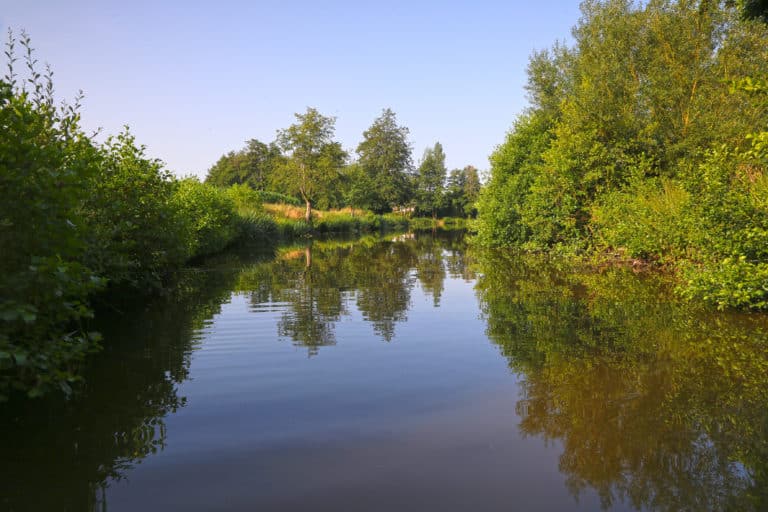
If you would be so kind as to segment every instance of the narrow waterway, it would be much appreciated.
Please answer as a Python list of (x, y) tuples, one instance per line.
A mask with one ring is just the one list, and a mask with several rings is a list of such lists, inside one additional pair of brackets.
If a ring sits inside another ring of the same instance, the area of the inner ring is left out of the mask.
[(3, 447), (0, 462), (0, 509), (57, 511), (372, 510), (765, 510), (768, 506), (768, 323), (764, 316), (715, 313), (675, 301), (664, 279), (620, 269), (582, 272), (539, 258), (468, 249), (460, 236), (404, 235), (290, 245), (266, 253), (246, 251), (224, 255), (184, 274), (169, 296), (101, 313), (98, 328), (104, 335), (105, 350), (91, 359), (81, 392), (68, 402), (57, 397), (1, 409)]

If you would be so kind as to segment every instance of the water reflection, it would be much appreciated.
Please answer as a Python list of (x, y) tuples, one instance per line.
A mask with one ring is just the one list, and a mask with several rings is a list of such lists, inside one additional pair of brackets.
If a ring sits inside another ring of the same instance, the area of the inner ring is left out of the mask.
[[(463, 482), (470, 491), (485, 483), (490, 494), (509, 487), (506, 470), (546, 465), (545, 452), (534, 443), (542, 438), (561, 449), (558, 466), (575, 501), (599, 498), (603, 508), (666, 510), (768, 510), (768, 322), (764, 316), (714, 314), (674, 302), (664, 280), (620, 271), (582, 272), (544, 259), (466, 249), (461, 237), (406, 236), (316, 241), (278, 248), (268, 254), (232, 253), (209, 261), (203, 269), (185, 273), (168, 297), (100, 314), (107, 347), (85, 370), (86, 383), (76, 399), (28, 403), (1, 410), (2, 456), (0, 460), (0, 510), (95, 510), (104, 505), (105, 486), (131, 474), (133, 467), (187, 435), (187, 443), (205, 445), (208, 454), (194, 460), (207, 470), (209, 464), (238, 474), (239, 466), (271, 478), (274, 464), (282, 468), (286, 480), (264, 484), (263, 494), (291, 493), (298, 484), (290, 479), (330, 462), (327, 482), (349, 478), (348, 467), (361, 474), (360, 485), (373, 485), (394, 500), (407, 496), (384, 484), (406, 474), (415, 497), (425, 489), (441, 489), (448, 504)], [(188, 419), (192, 408), (180, 387), (200, 382), (200, 341), (210, 342), (207, 382), (221, 386), (198, 399), (197, 426), (172, 435), (170, 417)], [(372, 435), (312, 444), (307, 431), (338, 428), (337, 423), (361, 430), (377, 423), (387, 432), (383, 438)], [(360, 341), (362, 330), (378, 341), (353, 354), (354, 367), (347, 372), (348, 359), (319, 357), (309, 362), (302, 355), (337, 354)], [(267, 433), (277, 438), (290, 427), (303, 443), (257, 450)], [(262, 469), (226, 464), (227, 440)], [(454, 467), (471, 458), (477, 468), (495, 468), (499, 475), (469, 475)], [(503, 368), (507, 363), (519, 380), (520, 397), (513, 392), (490, 397), (487, 390), (515, 390)], [(472, 293), (478, 296), (487, 333), (470, 323), (478, 317)], [(471, 408), (457, 396), (462, 389), (472, 387)], [(389, 453), (392, 473), (374, 471)], [(420, 459), (409, 471), (397, 465), (410, 456)], [(299, 358), (271, 348), (299, 346)], [(524, 459), (519, 436), (532, 438)], [(489, 348), (488, 339), (499, 347), (503, 360)], [(217, 375), (229, 366), (231, 382)], [(480, 375), (498, 370), (498, 381)], [(220, 403), (231, 393), (231, 410)], [(218, 325), (221, 346), (212, 342)], [(299, 371), (308, 373), (306, 382), (295, 377)], [(229, 423), (243, 421), (242, 431)]]
[(283, 313), (278, 326), (279, 335), (292, 340), (295, 345), (306, 347), (310, 356), (316, 354), (321, 346), (335, 345), (334, 324), (355, 309), (371, 324), (374, 333), (386, 341), (393, 340), (397, 323), (406, 322), (413, 287), (418, 282), (424, 291), (432, 297), (435, 307), (439, 305), (447, 270), (458, 275), (471, 275), (461, 250), (462, 236), (443, 236), (436, 240), (430, 234), (418, 235), (409, 234), (386, 240), (370, 237), (354, 241), (323, 241), (309, 242), (305, 245), (282, 248), (274, 260), (245, 268), (239, 277), (238, 290), (249, 294), (254, 307), (276, 303), (285, 303), (289, 306)]
[(537, 258), (485, 253), (480, 256), (478, 289), (491, 340), (499, 345), (511, 368), (523, 376), (523, 396), (517, 405), (522, 433), (562, 442), (559, 470), (567, 475), (567, 485), (576, 499), (587, 487), (597, 490), (605, 509), (620, 503), (653, 510), (768, 510), (768, 389), (765, 385), (768, 367), (768, 324), (761, 316), (706, 314), (674, 302), (658, 278), (639, 278), (619, 269), (598, 274), (573, 272)]
[(46, 400), (13, 405), (0, 411), (3, 419), (0, 427), (3, 443), (0, 461), (0, 510), (44, 510), (81, 511), (98, 509), (106, 481), (120, 479), (136, 464), (146, 457), (163, 449), (167, 443), (164, 417), (184, 406), (187, 400), (177, 393), (179, 384), (188, 378), (191, 356), (196, 344), (195, 334), (229, 297), (234, 275), (187, 272), (168, 296), (145, 305), (121, 304), (120, 309), (130, 311), (131, 315), (124, 315), (115, 310), (100, 311), (97, 328), (108, 335), (104, 351), (93, 358), (85, 372), (85, 380), (75, 399), (66, 401), (53, 396)]

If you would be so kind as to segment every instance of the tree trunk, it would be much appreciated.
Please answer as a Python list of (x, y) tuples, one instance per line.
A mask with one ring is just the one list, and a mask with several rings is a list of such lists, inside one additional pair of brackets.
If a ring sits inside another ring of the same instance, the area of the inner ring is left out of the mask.
[(306, 204), (305, 220), (307, 223), (311, 225), (312, 221), (311, 203), (309, 200), (305, 200)]

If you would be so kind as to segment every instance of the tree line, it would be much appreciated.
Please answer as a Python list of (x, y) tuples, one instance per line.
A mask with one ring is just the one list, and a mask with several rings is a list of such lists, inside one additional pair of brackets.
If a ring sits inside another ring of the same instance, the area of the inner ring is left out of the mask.
[(479, 194), (480, 182), (477, 169), (473, 165), (447, 172), (443, 147), (439, 142), (426, 149), (418, 166), (414, 165), (407, 127), (399, 125), (395, 113), (387, 107), (363, 134), (363, 139), (356, 148), (356, 158), (350, 161), (350, 156), (335, 139), (335, 118), (323, 115), (314, 108), (308, 108), (304, 114), (295, 114), (296, 122), (286, 129), (278, 130), (275, 140), (268, 143), (251, 138), (242, 149), (225, 154), (208, 170), (206, 182), (221, 187), (244, 183), (255, 190), (298, 198), (306, 208), (306, 221), (311, 222), (312, 207), (326, 209), (350, 206), (380, 213), (407, 210), (419, 215), (464, 217), (474, 216), (474, 203)]
[[(100, 348), (100, 336), (90, 328), (97, 305), (113, 307), (122, 297), (165, 293), (176, 272), (188, 263), (221, 251), (239, 240), (273, 241), (313, 232), (362, 232), (394, 227), (418, 229), (417, 222), (398, 215), (376, 215), (370, 212), (326, 212), (312, 225), (311, 206), (329, 207), (350, 204), (382, 212), (421, 199), (434, 214), (445, 204), (466, 205), (462, 177), (453, 180), (453, 189), (445, 186), (444, 154), (439, 144), (428, 152), (422, 175), (430, 175), (430, 196), (410, 191), (419, 178), (412, 165), (406, 129), (396, 124), (394, 114), (387, 110), (367, 133), (359, 149), (360, 160), (352, 164), (334, 136), (334, 120), (310, 108), (268, 145), (251, 140), (244, 150), (226, 155), (213, 167), (206, 184), (195, 178), (176, 178), (161, 161), (150, 157), (127, 128), (101, 142), (83, 130), (80, 123), (80, 96), (72, 103), (57, 104), (51, 68), (40, 69), (28, 34), (18, 38), (10, 30), (5, 50), (6, 72), (0, 79), (0, 323), (0, 403), (16, 393), (34, 397), (55, 389), (69, 394), (87, 355)], [(306, 202), (308, 223), (267, 212), (262, 203), (300, 201)]]
[(645, 260), (674, 269), (680, 277), (680, 294), (723, 307), (768, 308), (768, 178), (765, 173), (768, 162), (768, 86), (768, 30), (764, 2), (653, 0), (641, 3), (628, 0), (587, 0), (581, 4), (582, 16), (573, 29), (573, 45), (558, 44), (532, 55), (528, 69), (529, 108), (516, 120), (505, 140), (491, 156), (491, 175), (479, 201), (479, 237), (485, 244), (572, 253), (597, 252), (625, 259)]

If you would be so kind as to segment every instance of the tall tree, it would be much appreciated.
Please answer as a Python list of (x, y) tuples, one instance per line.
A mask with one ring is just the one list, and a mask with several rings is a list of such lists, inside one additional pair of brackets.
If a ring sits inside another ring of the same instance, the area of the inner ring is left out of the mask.
[(469, 165), (462, 170), (463, 174), (463, 192), (465, 201), (463, 214), (474, 217), (476, 214), (476, 210), (475, 203), (479, 197), (481, 186), (478, 170), (473, 166)]
[(363, 141), (357, 146), (358, 160), (361, 173), (354, 189), (358, 204), (379, 213), (391, 210), (393, 206), (402, 205), (409, 199), (409, 183), (413, 170), (411, 147), (408, 141), (408, 127), (398, 126), (395, 113), (387, 107), (382, 113), (363, 134)]
[(449, 173), (446, 191), (446, 198), (445, 202), (451, 211), (451, 215), (460, 216), (473, 216), (476, 212), (475, 207), (475, 203), (478, 198), (480, 190), (480, 183), (477, 169), (473, 166), (469, 165), (461, 169), (454, 169)]
[(277, 143), (286, 154), (286, 159), (275, 171), (276, 181), (286, 187), (289, 192), (298, 194), (306, 204), (305, 220), (311, 224), (312, 203), (330, 195), (341, 176), (340, 173), (347, 156), (338, 142), (334, 141), (335, 129), (335, 118), (323, 116), (315, 108), (308, 108), (305, 114), (295, 114), (297, 122), (286, 129), (277, 131)]
[(437, 215), (437, 211), (443, 206), (444, 198), (445, 181), (447, 170), (445, 166), (445, 156), (442, 145), (437, 141), (433, 148), (427, 148), (425, 152), (418, 170), (417, 184), (418, 186), (417, 194), (419, 211), (427, 212), (431, 212), (434, 219)]

